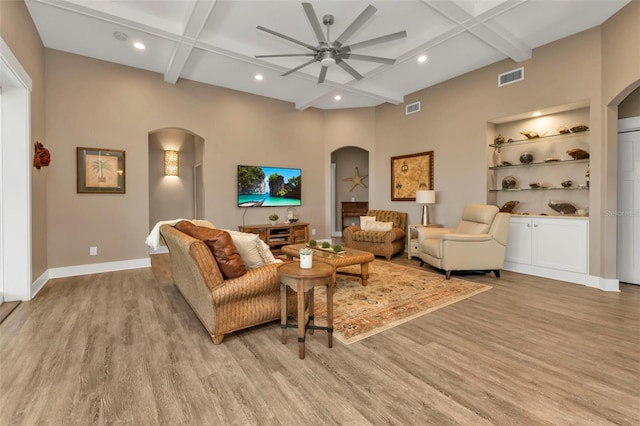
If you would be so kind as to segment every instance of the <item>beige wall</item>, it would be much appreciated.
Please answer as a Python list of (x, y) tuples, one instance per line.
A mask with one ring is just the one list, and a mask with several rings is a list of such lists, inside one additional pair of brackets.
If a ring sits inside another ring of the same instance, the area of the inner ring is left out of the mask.
[[(48, 148), (49, 144), (45, 132), (45, 71), (44, 48), (36, 29), (23, 1), (0, 1), (0, 35), (32, 80), (31, 105), (31, 142), (40, 141)], [(51, 168), (55, 167), (59, 157), (57, 152), (52, 151), (51, 167), (39, 169), (31, 168), (32, 248), (32, 257), (31, 261), (32, 279), (36, 279), (45, 272), (48, 267), (47, 254), (47, 220), (46, 187)]]
[(601, 222), (596, 223), (600, 237), (599, 275), (606, 278), (616, 278), (616, 242), (617, 220), (615, 215), (605, 215), (604, 211), (615, 211), (617, 207), (617, 181), (618, 177), (617, 162), (617, 136), (618, 104), (640, 85), (640, 2), (634, 0), (602, 25), (602, 104), (599, 112), (604, 123), (601, 131), (602, 149), (600, 160), (601, 174), (596, 177), (601, 196), (600, 211)]
[[(319, 160), (324, 154), (322, 113), (317, 110), (297, 111), (292, 104), (184, 80), (172, 85), (163, 82), (161, 75), (47, 49), (47, 133), (51, 147), (58, 155), (58, 167), (50, 171), (48, 195), (49, 267), (54, 267), (142, 258), (149, 253), (144, 241), (148, 231), (148, 132), (161, 128), (173, 127), (186, 129), (204, 138), (205, 218), (220, 227), (235, 229), (241, 223), (244, 210), (236, 207), (236, 165), (240, 163), (303, 168), (304, 172), (303, 205), (299, 210), (302, 221), (309, 222), (323, 234), (330, 230), (325, 224), (323, 199), (313, 195), (326, 193), (324, 166)], [(126, 194), (76, 194), (75, 149), (78, 145), (126, 150)], [(287, 209), (254, 208), (246, 212), (245, 223), (265, 223), (272, 210), (284, 217)], [(88, 257), (89, 246), (98, 246), (98, 256)]]
[(619, 106), (618, 114), (618, 118), (623, 119), (621, 118), (640, 117), (640, 87), (638, 87), (621, 102)]
[[(381, 105), (376, 110), (376, 143), (374, 160), (379, 171), (374, 177), (378, 190), (376, 207), (407, 211), (410, 223), (419, 223), (420, 209), (412, 202), (391, 202), (389, 182), (390, 170), (389, 158), (394, 156), (434, 150), (434, 187), (437, 192), (437, 204), (430, 206), (431, 222), (455, 227), (466, 203), (487, 203), (487, 163), (489, 154), (488, 145), (494, 136), (493, 132), (488, 133), (488, 122), (498, 118), (552, 106), (588, 100), (597, 108), (600, 90), (600, 57), (598, 53), (600, 44), (600, 31), (596, 28), (533, 50), (533, 58), (520, 64), (505, 60), (405, 97), (405, 103), (421, 101), (421, 112), (405, 116), (404, 105)], [(497, 88), (497, 75), (520, 66), (525, 66), (525, 81)], [(591, 128), (600, 128), (600, 120), (592, 120)], [(584, 51), (594, 52), (585, 56)]]

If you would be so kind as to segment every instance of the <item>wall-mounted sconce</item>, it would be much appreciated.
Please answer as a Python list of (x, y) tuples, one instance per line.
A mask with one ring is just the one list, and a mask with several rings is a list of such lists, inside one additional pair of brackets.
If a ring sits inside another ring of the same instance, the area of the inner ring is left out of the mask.
[(178, 168), (179, 161), (179, 152), (174, 150), (164, 150), (164, 176), (179, 176), (179, 166)]

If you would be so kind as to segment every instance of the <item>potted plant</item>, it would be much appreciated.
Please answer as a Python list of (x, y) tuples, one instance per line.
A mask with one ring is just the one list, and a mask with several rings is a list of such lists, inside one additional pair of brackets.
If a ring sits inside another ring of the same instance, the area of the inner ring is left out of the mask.
[(306, 248), (302, 248), (299, 250), (300, 262), (300, 268), (305, 269), (310, 269), (312, 268), (313, 250), (309, 248), (304, 247)]
[(309, 241), (308, 246), (311, 247), (316, 247), (317, 245), (317, 241), (313, 239)]
[(342, 246), (338, 244), (334, 244), (332, 248), (335, 253), (340, 253), (342, 250)]
[(274, 213), (269, 216), (269, 219), (272, 225), (274, 225), (276, 224), (279, 217), (276, 213)]
[(327, 249), (331, 247), (331, 244), (330, 243), (325, 241), (325, 242), (322, 243), (322, 248)]

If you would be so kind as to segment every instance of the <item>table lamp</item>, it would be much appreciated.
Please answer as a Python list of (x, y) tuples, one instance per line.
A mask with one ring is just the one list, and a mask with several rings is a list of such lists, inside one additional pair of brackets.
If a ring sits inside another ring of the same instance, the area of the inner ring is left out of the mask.
[(423, 204), (422, 219), (422, 225), (427, 226), (429, 223), (429, 218), (428, 205), (436, 202), (436, 190), (417, 190), (416, 193), (416, 203)]

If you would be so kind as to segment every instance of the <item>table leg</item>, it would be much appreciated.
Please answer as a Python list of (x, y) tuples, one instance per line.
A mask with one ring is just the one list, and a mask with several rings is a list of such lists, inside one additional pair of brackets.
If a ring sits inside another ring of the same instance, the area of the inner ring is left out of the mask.
[(368, 269), (369, 263), (367, 262), (361, 264), (361, 273), (362, 285), (365, 286), (367, 285), (367, 281), (369, 277)]
[[(309, 318), (309, 326), (313, 326), (314, 324), (314, 288), (309, 289), (309, 300), (308, 304)], [(314, 330), (313, 327), (311, 327), (308, 332), (310, 334), (314, 334)]]
[(281, 340), (284, 345), (286, 343), (287, 335), (287, 285), (280, 283), (281, 307), (281, 323), (282, 335)]
[(332, 286), (330, 282), (326, 287), (327, 319), (328, 343), (328, 347), (332, 349), (333, 343), (333, 315)]
[(298, 287), (297, 295), (298, 307), (298, 322), (297, 326), (298, 330), (299, 354), (300, 359), (305, 359), (305, 317), (304, 294), (304, 284), (302, 280), (299, 280), (297, 287)]

